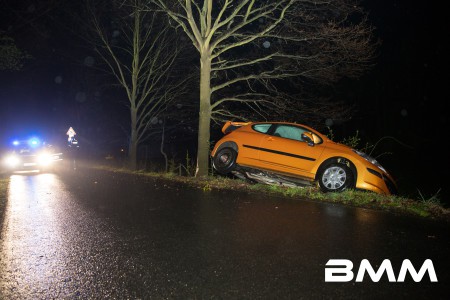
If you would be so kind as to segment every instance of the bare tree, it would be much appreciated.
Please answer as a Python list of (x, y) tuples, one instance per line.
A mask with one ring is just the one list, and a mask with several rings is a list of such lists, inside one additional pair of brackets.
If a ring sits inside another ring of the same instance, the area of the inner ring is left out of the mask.
[(145, 10), (141, 0), (127, 0), (125, 1), (113, 1), (111, 11), (104, 11), (105, 5), (96, 11), (94, 6), (90, 8), (94, 35), (95, 50), (106, 64), (108, 70), (113, 76), (121, 89), (125, 91), (130, 113), (129, 158), (130, 162), (130, 168), (135, 169), (137, 164), (137, 147), (148, 138), (148, 132), (157, 119), (165, 110), (170, 103), (183, 93), (186, 79), (178, 80), (174, 78), (173, 70), (177, 57), (181, 50), (174, 35), (169, 30), (167, 22), (162, 22), (157, 12)]
[(14, 40), (14, 39), (0, 31), (0, 71), (5, 70), (18, 70), (22, 68), (24, 60), (30, 57), (22, 50), (18, 48)]
[(302, 0), (152, 0), (156, 5), (169, 16), (170, 20), (183, 30), (200, 54), (200, 96), (197, 167), (196, 176), (207, 175), (210, 149), (209, 145), (211, 120), (242, 117), (235, 112), (243, 105), (251, 108), (255, 114), (264, 114), (271, 111), (293, 111), (302, 100), (297, 97), (283, 97), (283, 92), (293, 93), (286, 86), (294, 89), (295, 93), (301, 96), (308, 85), (333, 83), (343, 76), (358, 77), (369, 66), (374, 50), (371, 40), (371, 28), (368, 26), (363, 12), (354, 0), (314, 1)]

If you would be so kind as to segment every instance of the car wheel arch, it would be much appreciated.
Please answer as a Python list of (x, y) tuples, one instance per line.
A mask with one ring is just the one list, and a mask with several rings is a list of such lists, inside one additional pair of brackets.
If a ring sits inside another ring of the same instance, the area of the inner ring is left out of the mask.
[(239, 148), (237, 144), (235, 142), (231, 141), (227, 141), (223, 143), (217, 148), (216, 153), (222, 149), (226, 147), (231, 148), (237, 152), (238, 154), (239, 152)]
[(315, 181), (319, 180), (318, 176), (319, 176), (321, 168), (331, 163), (336, 163), (343, 164), (350, 168), (354, 177), (355, 183), (356, 183), (358, 177), (357, 176), (357, 169), (355, 165), (350, 159), (340, 156), (335, 156), (337, 157), (332, 157), (327, 159), (323, 161), (317, 169), (315, 176)]

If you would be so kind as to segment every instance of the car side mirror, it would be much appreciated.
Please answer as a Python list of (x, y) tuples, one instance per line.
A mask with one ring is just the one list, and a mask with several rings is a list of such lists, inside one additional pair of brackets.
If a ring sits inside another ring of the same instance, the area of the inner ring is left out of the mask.
[(301, 134), (302, 140), (306, 141), (309, 146), (313, 146), (315, 145), (313, 136), (311, 132), (305, 132)]

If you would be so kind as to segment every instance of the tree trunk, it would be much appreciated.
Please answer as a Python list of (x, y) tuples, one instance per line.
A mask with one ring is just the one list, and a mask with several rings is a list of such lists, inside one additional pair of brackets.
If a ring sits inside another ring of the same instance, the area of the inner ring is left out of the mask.
[(138, 144), (137, 125), (137, 116), (136, 118), (137, 110), (132, 107), (130, 108), (131, 114), (131, 133), (130, 140), (128, 157), (129, 159), (129, 168), (132, 170), (136, 170), (137, 166), (137, 148)]
[(200, 103), (198, 137), (196, 177), (207, 176), (209, 168), (210, 134), (211, 108), (211, 89), (210, 85), (211, 67), (211, 59), (209, 51), (203, 50), (200, 61), (201, 65), (200, 84)]

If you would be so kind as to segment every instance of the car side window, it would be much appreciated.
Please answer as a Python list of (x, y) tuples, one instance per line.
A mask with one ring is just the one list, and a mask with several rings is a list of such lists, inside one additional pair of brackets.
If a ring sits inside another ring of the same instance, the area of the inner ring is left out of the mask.
[(303, 141), (301, 135), (302, 137), (302, 133), (306, 132), (306, 130), (299, 127), (284, 125), (278, 125), (275, 130), (273, 134), (275, 136), (277, 136), (285, 138), (299, 141)]
[(272, 124), (257, 124), (253, 126), (253, 129), (258, 132), (267, 134)]

